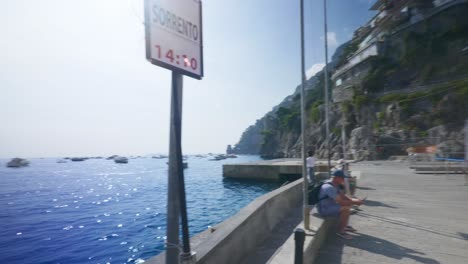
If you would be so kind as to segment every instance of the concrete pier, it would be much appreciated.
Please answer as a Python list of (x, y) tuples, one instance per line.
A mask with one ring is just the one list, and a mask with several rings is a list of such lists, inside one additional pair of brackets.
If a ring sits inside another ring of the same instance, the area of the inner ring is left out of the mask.
[[(350, 241), (344, 240), (335, 235), (334, 219), (324, 219), (317, 217), (314, 211), (311, 212), (311, 230), (306, 230), (306, 238), (303, 252), (305, 263), (417, 263), (467, 263), (468, 257), (466, 250), (468, 243), (467, 214), (468, 206), (465, 202), (468, 198), (466, 178), (461, 175), (418, 174), (413, 171), (406, 162), (390, 161), (352, 163), (352, 175), (359, 179), (356, 196), (361, 197), (368, 197), (360, 211), (351, 217), (351, 224), (360, 231), (352, 234), (354, 239)], [(288, 184), (258, 198), (225, 221), (191, 238), (192, 249), (197, 253), (197, 263), (249, 264), (266, 263), (272, 264), (292, 263), (294, 259), (295, 247), (293, 232), (296, 227), (303, 227), (302, 218), (302, 179)], [(163, 253), (144, 263), (165, 264), (165, 254)], [(300, 168), (300, 160), (295, 163), (286, 163)], [(274, 165), (277, 161), (270, 161)]]
[(361, 211), (351, 217), (351, 225), (359, 231), (353, 234), (354, 240), (344, 240), (331, 233), (320, 250), (319, 255), (315, 263), (322, 264), (336, 263), (385, 264), (401, 263), (454, 264), (461, 264), (468, 263), (468, 188), (465, 184), (464, 176), (459, 174), (442, 175), (438, 174), (418, 174), (408, 168), (408, 164), (388, 161), (380, 162), (363, 162), (355, 164), (354, 169), (361, 171), (362, 175), (359, 184), (357, 196), (362, 197), (368, 196)]
[[(248, 163), (228, 164), (223, 165), (223, 177), (231, 178), (244, 179), (267, 180), (277, 181), (280, 180), (293, 180), (301, 177), (302, 173), (302, 163), (301, 159), (276, 159), (272, 160), (267, 160)], [(329, 169), (326, 161), (318, 161), (315, 165), (315, 172), (327, 172)], [(333, 167), (336, 164), (332, 164)]]

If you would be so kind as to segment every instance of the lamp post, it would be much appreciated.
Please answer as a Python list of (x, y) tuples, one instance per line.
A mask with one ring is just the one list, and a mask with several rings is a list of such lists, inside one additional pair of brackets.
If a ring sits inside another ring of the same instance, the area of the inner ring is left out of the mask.
[(301, 124), (302, 146), (301, 150), (302, 160), (302, 164), (303, 186), (303, 209), (304, 229), (308, 230), (310, 225), (310, 221), (308, 199), (308, 184), (306, 163), (305, 140), (305, 124), (306, 126), (305, 117), (305, 94), (304, 89), (306, 77), (305, 75), (304, 40), (304, 0), (300, 0), (300, 24), (301, 32)]
[(328, 172), (328, 176), (330, 179), (331, 175), (330, 172), (331, 166), (330, 155), (331, 157), (330, 148), (330, 142), (329, 115), (329, 101), (328, 68), (328, 54), (327, 23), (327, 11), (326, 0), (323, 1), (324, 5), (324, 31), (325, 53), (325, 65), (324, 70), (325, 88), (324, 86), (325, 92), (325, 111), (326, 133), (326, 144), (327, 150)]

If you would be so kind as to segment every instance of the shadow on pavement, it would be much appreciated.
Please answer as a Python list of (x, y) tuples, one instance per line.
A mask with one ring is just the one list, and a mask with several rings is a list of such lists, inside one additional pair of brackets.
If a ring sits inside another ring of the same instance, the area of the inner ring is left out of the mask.
[(356, 186), (356, 189), (363, 190), (377, 190), (375, 188), (365, 187)]
[(377, 206), (391, 208), (399, 208), (397, 207), (393, 206), (377, 201), (369, 200), (365, 200), (364, 203), (365, 206)]
[(464, 240), (468, 240), (468, 234), (466, 233), (458, 232), (458, 234), (462, 237), (463, 237)]
[(440, 262), (431, 258), (423, 257), (425, 253), (417, 251), (380, 238), (364, 234), (355, 233), (353, 240), (344, 240), (336, 236), (331, 234), (327, 237), (326, 246), (319, 250), (319, 255), (315, 262), (319, 264), (337, 264), (342, 263), (343, 250), (344, 246), (355, 248), (375, 254), (382, 255), (395, 260), (394, 263), (397, 263), (406, 258), (411, 259), (417, 262), (428, 264), (440, 264)]
[(424, 253), (405, 247), (399, 245), (395, 243), (376, 237), (364, 234), (360, 234), (355, 236), (353, 240), (346, 241), (346, 245), (350, 247), (356, 248), (395, 259), (396, 260), (401, 260), (405, 258), (408, 258), (418, 262), (429, 264), (437, 264), (441, 263), (436, 260), (429, 258), (423, 257)]
[(359, 217), (369, 218), (400, 226), (415, 229), (422, 231), (428, 232), (434, 234), (451, 238), (462, 240), (467, 240), (468, 235), (458, 232), (458, 234), (455, 234), (447, 232), (436, 230), (429, 227), (409, 223), (376, 215), (374, 215), (362, 212), (358, 212), (356, 215), (361, 216)]
[(319, 264), (335, 264), (342, 263), (343, 250), (345, 243), (342, 239), (333, 234), (335, 232), (330, 231), (326, 238), (322, 248), (320, 248), (318, 252), (318, 256), (314, 263)]

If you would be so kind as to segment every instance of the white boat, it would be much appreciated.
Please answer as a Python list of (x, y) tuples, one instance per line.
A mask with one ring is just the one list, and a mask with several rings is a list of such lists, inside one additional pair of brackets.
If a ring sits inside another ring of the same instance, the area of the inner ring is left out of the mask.
[(228, 158), (226, 155), (222, 154), (216, 156), (212, 159), (209, 160), (213, 161), (216, 161), (223, 160)]
[(7, 167), (17, 168), (22, 167), (28, 166), (29, 165), (29, 161), (25, 159), (19, 158), (13, 158), (12, 160), (7, 163)]

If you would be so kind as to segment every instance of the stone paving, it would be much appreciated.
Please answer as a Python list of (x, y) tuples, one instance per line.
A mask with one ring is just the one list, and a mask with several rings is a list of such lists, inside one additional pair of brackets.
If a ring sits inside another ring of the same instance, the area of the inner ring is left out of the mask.
[(344, 263), (419, 263), (436, 264), (440, 263), (457, 264), (468, 264), (468, 186), (465, 186), (465, 176), (460, 174), (416, 174), (409, 168), (407, 163), (392, 161), (384, 162), (369, 162), (352, 164), (351, 169), (361, 171), (361, 178), (358, 183), (357, 197), (368, 197), (360, 212), (351, 217), (351, 223), (358, 231), (354, 236), (354, 240), (344, 240), (331, 233), (320, 250), (315, 263), (325, 264)]

